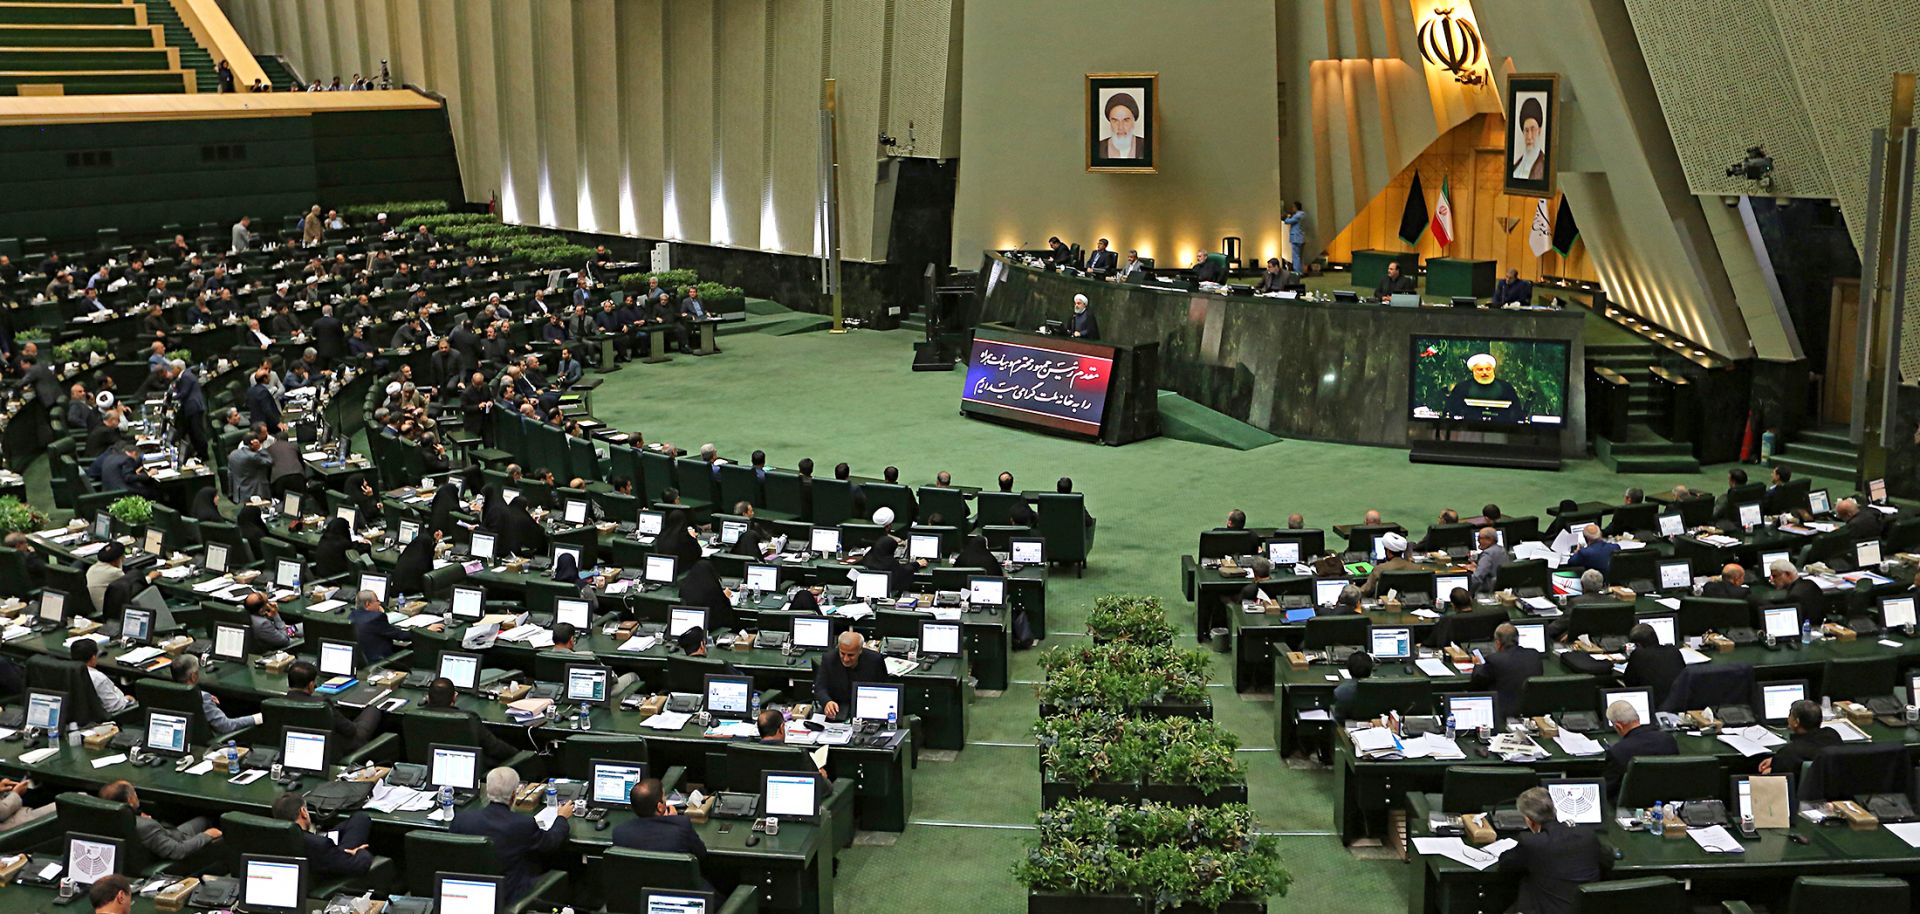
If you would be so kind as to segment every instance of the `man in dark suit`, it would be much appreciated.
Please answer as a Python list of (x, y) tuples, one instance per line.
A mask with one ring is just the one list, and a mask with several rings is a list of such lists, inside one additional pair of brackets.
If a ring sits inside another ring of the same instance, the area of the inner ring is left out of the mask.
[(1609, 570), (1612, 557), (1621, 547), (1617, 544), (1604, 540), (1601, 529), (1596, 524), (1589, 524), (1582, 531), (1584, 545), (1574, 553), (1562, 568), (1579, 568), (1596, 570), (1605, 575)]
[(122, 491), (152, 499), (154, 491), (140, 458), (137, 444), (131, 441), (121, 441), (101, 455), (99, 479), (102, 491)]
[(1088, 255), (1086, 267), (1087, 272), (1100, 276), (1104, 276), (1113, 272), (1117, 265), (1117, 254), (1109, 249), (1109, 241), (1105, 238), (1099, 238), (1096, 243), (1096, 248)]
[(306, 853), (310, 875), (322, 878), (352, 877), (366, 874), (371, 867), (374, 856), (368, 848), (372, 822), (365, 812), (356, 812), (328, 830), (338, 838), (314, 832), (310, 814), (302, 794), (289, 792), (278, 796), (272, 807), (273, 818), (296, 823), (299, 828)]
[(287, 697), (293, 699), (305, 699), (319, 702), (327, 707), (330, 713), (333, 733), (340, 738), (339, 754), (344, 755), (364, 746), (377, 732), (383, 716), (379, 708), (371, 706), (362, 708), (354, 719), (346, 717), (332, 701), (314, 695), (314, 689), (320, 675), (318, 667), (312, 660), (299, 659), (287, 667)]
[(1824, 593), (1816, 583), (1803, 577), (1787, 559), (1778, 559), (1768, 568), (1769, 580), (1775, 588), (1784, 592), (1783, 598), (1776, 598), (1775, 605), (1790, 603), (1797, 607), (1803, 624), (1818, 626), (1824, 622), (1826, 613)]
[[(706, 861), (707, 849), (689, 820), (676, 809), (665, 802), (661, 780), (648, 778), (636, 782), (630, 789), (630, 805), (635, 817), (613, 828), (612, 842), (614, 846), (645, 851), (690, 854), (702, 869)], [(703, 889), (712, 889), (703, 877)]]
[(1787, 718), (1789, 737), (1788, 743), (1776, 749), (1773, 755), (1760, 761), (1757, 769), (1763, 774), (1800, 775), (1804, 763), (1812, 760), (1821, 750), (1840, 745), (1843, 741), (1838, 731), (1825, 728), (1822, 724), (1822, 711), (1819, 703), (1806, 699), (1791, 703)]
[(814, 680), (814, 697), (830, 720), (846, 720), (853, 711), (854, 684), (866, 682), (884, 682), (888, 679), (884, 661), (880, 653), (865, 650), (863, 637), (859, 632), (849, 631), (838, 636), (836, 656), (818, 663)]
[(1391, 261), (1388, 265), (1386, 274), (1374, 289), (1374, 297), (1384, 299), (1393, 294), (1413, 294), (1416, 290), (1416, 283), (1412, 276), (1403, 275), (1398, 261)]
[(501, 767), (487, 772), (484, 791), (487, 804), (482, 808), (465, 810), (456, 814), (450, 828), (451, 833), (480, 836), (488, 839), (504, 872), (503, 888), (509, 901), (518, 901), (531, 891), (535, 876), (548, 868), (542, 856), (554, 854), (565, 846), (569, 829), (568, 819), (574, 814), (574, 802), (563, 803), (558, 808), (558, 817), (543, 830), (533, 816), (516, 813), (509, 806), (521, 784), (520, 776), (513, 769)]
[(1148, 271), (1145, 263), (1139, 259), (1137, 250), (1129, 249), (1127, 261), (1119, 267), (1118, 272), (1121, 279), (1125, 281), (1138, 281), (1146, 279)]
[(1504, 278), (1496, 282), (1490, 306), (1497, 308), (1507, 304), (1530, 304), (1532, 300), (1533, 288), (1532, 283), (1519, 278), (1519, 271), (1511, 268)]
[(269, 369), (262, 369), (253, 376), (253, 383), (247, 391), (246, 404), (250, 421), (256, 424), (265, 423), (270, 434), (279, 434), (281, 430), (281, 412), (278, 402), (269, 385), (271, 375)]
[(1207, 251), (1196, 251), (1193, 270), (1195, 282), (1222, 284), (1227, 281), (1227, 272), (1224, 259), (1214, 259)]
[(1073, 314), (1067, 325), (1069, 337), (1077, 339), (1095, 339), (1099, 337), (1099, 329), (1097, 320), (1089, 310), (1087, 296), (1079, 294), (1074, 295)]
[(332, 304), (323, 304), (320, 317), (316, 318), (309, 328), (309, 333), (313, 341), (315, 350), (328, 366), (345, 356), (347, 333), (344, 325), (334, 314)]
[(1299, 282), (1298, 275), (1285, 269), (1278, 258), (1268, 258), (1265, 270), (1255, 288), (1255, 293), (1274, 293), (1283, 291)]
[(1057, 236), (1051, 236), (1048, 240), (1049, 253), (1046, 259), (1051, 263), (1057, 265), (1074, 266), (1074, 259), (1071, 248)]
[(1709, 581), (1701, 586), (1700, 595), (1704, 597), (1723, 599), (1751, 600), (1751, 588), (1744, 584), (1745, 568), (1736, 563), (1730, 563), (1724, 567), (1718, 579)]
[(1772, 515), (1786, 512), (1797, 506), (1789, 504), (1787, 500), (1788, 492), (1785, 485), (1792, 481), (1792, 471), (1788, 467), (1776, 465), (1771, 472), (1770, 481), (1761, 499), (1762, 510), (1764, 514)]
[(1621, 782), (1633, 758), (1641, 756), (1670, 756), (1678, 754), (1678, 746), (1672, 735), (1640, 720), (1639, 713), (1631, 703), (1622, 700), (1611, 703), (1606, 710), (1607, 720), (1619, 738), (1605, 749), (1605, 782), (1610, 793), (1617, 793)]
[(1549, 792), (1540, 786), (1523, 791), (1516, 802), (1528, 829), (1517, 836), (1515, 845), (1507, 850), (1498, 861), (1498, 872), (1521, 876), (1520, 888), (1513, 910), (1534, 914), (1570, 914), (1576, 907), (1578, 885), (1602, 880), (1612, 867), (1613, 854), (1601, 844), (1596, 831), (1563, 825), (1558, 821)]
[(1654, 707), (1662, 705), (1674, 681), (1686, 664), (1679, 646), (1660, 643), (1653, 627), (1645, 623), (1633, 625), (1628, 637), (1631, 652), (1622, 678), (1623, 685), (1645, 687), (1651, 690)]
[(1494, 629), (1494, 653), (1475, 665), (1468, 689), (1477, 691), (1492, 690), (1495, 694), (1495, 715), (1498, 723), (1518, 714), (1521, 695), (1528, 677), (1542, 675), (1543, 665), (1540, 652), (1519, 645), (1517, 628), (1510, 623), (1503, 623)]
[[(479, 720), (475, 713), (458, 707), (456, 701), (457, 695), (454, 683), (449, 679), (442, 677), (432, 680), (428, 685), (422, 706), (428, 709), (461, 714)], [(483, 760), (488, 764), (496, 766), (505, 764), (517, 754), (518, 750), (511, 744), (495, 735), (489, 727), (476, 727), (480, 735), (480, 749)], [(560, 632), (560, 626), (555, 626), (556, 638)], [(592, 662), (589, 655), (584, 662)]]
[(187, 439), (191, 457), (204, 459), (207, 455), (208, 439), (204, 390), (197, 376), (182, 361), (176, 360), (169, 363), (163, 371), (163, 379), (172, 385), (172, 395), (175, 406), (175, 426)]
[[(412, 642), (414, 631), (397, 627), (389, 621), (377, 595), (371, 591), (360, 591), (355, 598), (350, 620), (363, 661), (370, 664), (386, 659), (394, 653), (394, 642)], [(444, 631), (444, 624), (436, 623), (425, 628), (429, 631)]]
[(36, 355), (29, 354), (21, 357), (22, 377), (18, 388), (25, 392), (30, 392), (36, 401), (44, 408), (51, 411), (58, 400), (58, 381), (50, 367), (40, 363)]
[(1856, 542), (1870, 541), (1881, 537), (1884, 527), (1884, 518), (1881, 512), (1871, 507), (1862, 507), (1854, 498), (1846, 498), (1837, 503), (1833, 509), (1835, 517), (1840, 520), (1847, 535)]

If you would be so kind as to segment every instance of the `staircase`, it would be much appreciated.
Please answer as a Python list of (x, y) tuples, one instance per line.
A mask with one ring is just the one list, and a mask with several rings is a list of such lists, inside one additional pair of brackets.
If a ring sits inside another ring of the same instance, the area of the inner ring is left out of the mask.
[[(1584, 348), (1588, 367), (1599, 366), (1609, 368), (1627, 379), (1630, 383), (1627, 432), (1618, 440), (1595, 435), (1596, 458), (1617, 473), (1691, 473), (1700, 470), (1690, 445), (1671, 442), (1652, 430), (1652, 423), (1664, 417), (1664, 407), (1657, 395), (1649, 368), (1657, 361), (1659, 349), (1650, 342), (1590, 344)], [(1576, 383), (1586, 383), (1583, 377)]]
[(256, 55), (255, 59), (263, 71), (272, 89), (277, 92), (286, 91), (299, 80), (289, 63), (282, 57), (275, 55), (268, 56)]
[(1857, 478), (1859, 462), (1858, 447), (1849, 441), (1847, 428), (1843, 426), (1824, 426), (1816, 429), (1804, 430), (1795, 434), (1789, 442), (1777, 445), (1772, 459), (1773, 464), (1787, 467), (1796, 473), (1838, 480), (1853, 480)]
[(178, 49), (181, 67), (194, 74), (198, 93), (217, 93), (219, 89), (218, 75), (210, 53), (200, 45), (182, 21), (170, 0), (133, 0), (145, 7), (149, 24), (162, 26), (167, 45)]

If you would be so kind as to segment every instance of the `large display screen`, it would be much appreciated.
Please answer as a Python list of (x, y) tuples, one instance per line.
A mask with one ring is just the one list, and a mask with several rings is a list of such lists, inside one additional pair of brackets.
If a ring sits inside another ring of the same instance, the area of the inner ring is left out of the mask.
[(963, 392), (962, 411), (1094, 437), (1100, 434), (1116, 350), (1110, 347), (1057, 338), (983, 330), (977, 331), (971, 347)]
[(1566, 415), (1570, 344), (1564, 341), (1546, 341), (1415, 335), (1411, 341), (1409, 408), (1411, 419), (1509, 426), (1562, 426)]

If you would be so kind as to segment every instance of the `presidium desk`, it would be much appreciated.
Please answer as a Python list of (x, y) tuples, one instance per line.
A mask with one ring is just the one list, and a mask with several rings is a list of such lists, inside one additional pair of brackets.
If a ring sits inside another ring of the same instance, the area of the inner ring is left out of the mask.
[(970, 324), (993, 322), (1027, 330), (1070, 317), (1074, 294), (1085, 294), (1103, 334), (1097, 342), (1130, 347), (1158, 344), (1158, 385), (1221, 413), (1281, 436), (1403, 448), (1429, 432), (1408, 420), (1410, 341), (1416, 333), (1571, 342), (1567, 418), (1559, 439), (1562, 456), (1583, 455), (1586, 445), (1582, 311), (1492, 310), (1444, 307), (1394, 308), (1381, 305), (1194, 292), (1110, 282), (1030, 267), (995, 251), (988, 251), (979, 274), (978, 313), (966, 315)]

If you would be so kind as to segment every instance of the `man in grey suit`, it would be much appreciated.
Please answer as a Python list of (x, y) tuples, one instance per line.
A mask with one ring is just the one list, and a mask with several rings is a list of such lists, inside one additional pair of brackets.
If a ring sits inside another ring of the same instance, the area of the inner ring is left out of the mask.
[(233, 500), (238, 504), (243, 505), (253, 498), (268, 499), (270, 490), (270, 475), (273, 465), (273, 458), (262, 449), (263, 437), (257, 430), (253, 434), (242, 440), (229, 457), (230, 482)]
[(250, 228), (250, 217), (243, 216), (232, 226), (231, 235), (231, 250), (235, 253), (243, 253), (250, 250), (255, 237)]
[(1477, 532), (1478, 552), (1474, 569), (1471, 573), (1470, 580), (1473, 592), (1484, 593), (1492, 591), (1498, 569), (1511, 561), (1510, 555), (1504, 546), (1499, 544), (1494, 527), (1483, 527)]
[(212, 820), (206, 817), (195, 818), (177, 827), (170, 826), (143, 813), (139, 813), (140, 800), (134, 787), (128, 780), (115, 780), (101, 788), (99, 797), (108, 801), (125, 803), (136, 811), (136, 833), (142, 845), (155, 856), (167, 860), (182, 860), (222, 837), (220, 829), (210, 826)]
[(257, 425), (254, 431), (255, 437), (264, 437), (265, 443), (261, 450), (272, 460), (269, 481), (273, 492), (277, 495), (289, 490), (305, 488), (305, 467), (301, 460), (299, 447), (287, 437), (267, 435), (264, 425)]

